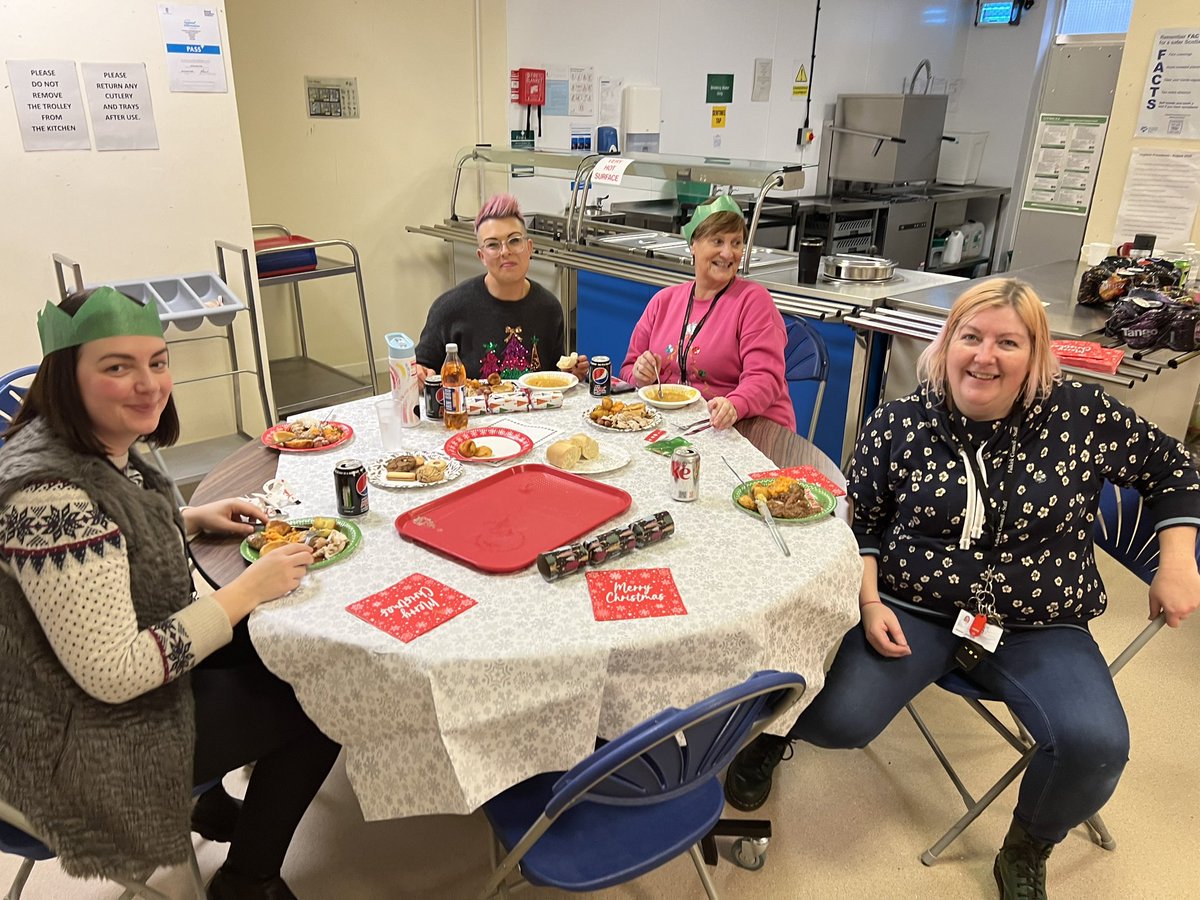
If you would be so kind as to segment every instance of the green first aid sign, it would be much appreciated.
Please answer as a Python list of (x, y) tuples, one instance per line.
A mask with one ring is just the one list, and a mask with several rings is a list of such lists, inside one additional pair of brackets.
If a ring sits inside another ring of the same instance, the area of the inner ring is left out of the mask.
[(733, 74), (711, 74), (707, 74), (706, 103), (711, 104), (727, 104), (732, 102), (733, 96), (733, 86), (734, 78)]

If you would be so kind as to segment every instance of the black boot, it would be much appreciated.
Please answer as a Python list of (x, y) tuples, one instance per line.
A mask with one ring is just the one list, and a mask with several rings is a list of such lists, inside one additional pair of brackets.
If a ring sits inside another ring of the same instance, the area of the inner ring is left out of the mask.
[(772, 773), (781, 760), (792, 758), (792, 744), (789, 739), (763, 733), (736, 755), (727, 770), (724, 788), (726, 799), (736, 809), (747, 812), (758, 809), (765, 803), (772, 789)]
[(280, 876), (262, 880), (255, 879), (232, 870), (227, 865), (220, 868), (208, 886), (206, 893), (208, 900), (298, 900)]
[(242, 801), (231, 797), (219, 783), (196, 799), (191, 816), (191, 830), (208, 840), (226, 843), (230, 842), (242, 807)]
[(1046, 862), (1053, 848), (1053, 843), (1041, 841), (1031, 836), (1014, 820), (1010, 827), (994, 865), (993, 873), (1000, 891), (1001, 900), (1047, 900), (1046, 881)]

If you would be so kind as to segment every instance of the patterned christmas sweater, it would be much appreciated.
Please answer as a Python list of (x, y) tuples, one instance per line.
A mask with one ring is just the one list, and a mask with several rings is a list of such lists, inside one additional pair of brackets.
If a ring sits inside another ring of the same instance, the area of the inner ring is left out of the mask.
[(564, 353), (564, 321), (561, 303), (545, 288), (531, 279), (529, 292), (521, 300), (509, 301), (497, 299), (487, 289), (484, 274), (461, 283), (437, 299), (430, 309), (416, 352), (417, 363), (439, 372), (445, 359), (445, 345), (451, 342), (457, 343), (460, 357), (470, 378), (483, 379), (496, 372), (504, 379), (516, 379), (527, 372), (554, 369), (558, 360)]
[[(198, 599), (160, 623), (140, 629), (130, 591), (130, 571), (124, 537), (117, 526), (82, 489), (65, 481), (33, 483), (12, 495), (0, 511), (0, 569), (18, 581), (53, 650), (66, 671), (90, 695), (106, 703), (122, 703), (179, 677), (232, 639), (232, 627), (225, 612), (210, 595)], [(140, 484), (140, 474), (128, 466), (124, 474)]]

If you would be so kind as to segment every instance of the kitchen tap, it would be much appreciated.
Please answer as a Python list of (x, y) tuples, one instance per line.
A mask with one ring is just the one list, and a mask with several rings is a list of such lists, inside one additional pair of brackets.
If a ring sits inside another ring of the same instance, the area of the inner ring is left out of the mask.
[(926, 57), (920, 61), (914, 70), (909, 82), (908, 89), (909, 94), (915, 93), (915, 88), (916, 78), (924, 67), (926, 77), (924, 89), (923, 93), (928, 94), (932, 80), (931, 61)]

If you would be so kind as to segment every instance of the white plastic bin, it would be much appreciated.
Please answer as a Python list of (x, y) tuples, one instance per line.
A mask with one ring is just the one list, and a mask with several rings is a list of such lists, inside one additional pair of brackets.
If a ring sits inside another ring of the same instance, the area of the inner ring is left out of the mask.
[(937, 173), (937, 182), (952, 185), (973, 185), (977, 180), (988, 135), (988, 132), (945, 132), (946, 136), (955, 140), (942, 142)]

